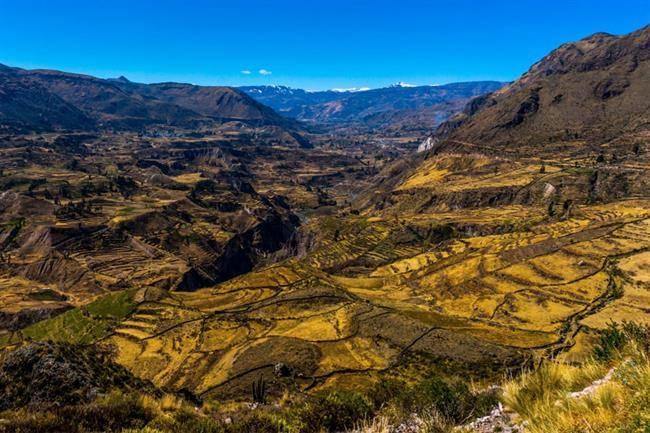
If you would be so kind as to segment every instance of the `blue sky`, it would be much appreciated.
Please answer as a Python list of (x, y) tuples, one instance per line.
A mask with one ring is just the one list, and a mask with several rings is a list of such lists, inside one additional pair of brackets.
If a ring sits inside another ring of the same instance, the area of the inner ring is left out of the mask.
[(400, 81), (417, 84), (431, 84), (482, 79), (513, 80), (549, 51), (564, 42), (578, 39), (598, 31), (620, 34), (632, 31), (650, 23), (650, 0), (585, 1), (555, 0), (484, 1), (348, 0), (283, 0), (267, 1), (143, 0), (65, 1), (0, 0), (0, 63), (27, 68), (50, 68), (105, 77), (124, 76), (139, 82), (177, 81), (222, 85), (281, 84), (310, 89), (361, 87), (379, 87)]

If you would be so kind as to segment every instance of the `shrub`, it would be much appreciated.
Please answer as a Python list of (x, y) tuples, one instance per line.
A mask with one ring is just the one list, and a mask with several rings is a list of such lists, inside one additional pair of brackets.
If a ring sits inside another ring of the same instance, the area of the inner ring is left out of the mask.
[(352, 428), (363, 419), (367, 418), (372, 414), (373, 410), (372, 402), (365, 396), (357, 392), (338, 390), (316, 395), (312, 399), (308, 400), (304, 406), (298, 410), (299, 414), (298, 417), (304, 426), (304, 432), (319, 432), (323, 428), (327, 431), (341, 431)]
[(407, 389), (397, 397), (398, 404), (402, 405), (402, 411), (406, 413), (414, 412), (421, 413), (433, 410), (442, 417), (458, 424), (472, 417), (480, 416), (490, 411), (496, 404), (498, 400), (495, 391), (476, 393), (472, 392), (466, 382), (456, 379), (446, 381), (437, 376), (432, 376), (420, 382), (411, 388)]
[(382, 379), (375, 384), (370, 393), (370, 397), (376, 410), (379, 409), (383, 406), (402, 397), (407, 385), (402, 381), (391, 379)]
[(429, 408), (435, 408), (442, 415), (447, 416), (454, 411), (454, 407), (456, 400), (451, 389), (446, 382), (436, 376), (434, 376), (424, 380), (416, 385), (406, 398), (408, 399), (408, 405), (410, 409), (418, 412), (422, 412)]
[(601, 332), (598, 343), (594, 349), (594, 355), (597, 360), (602, 361), (607, 361), (612, 359), (616, 352), (617, 352), (622, 348), (626, 341), (625, 334), (618, 324), (610, 321), (607, 328)]
[(624, 321), (622, 326), (624, 334), (631, 340), (637, 344), (639, 350), (640, 350), (646, 355), (650, 354), (650, 325), (644, 324), (640, 324), (633, 322), (628, 322)]
[(467, 385), (461, 381), (456, 381), (450, 384), (438, 377), (434, 376), (425, 380), (417, 386), (414, 395), (420, 400), (415, 403), (423, 409), (429, 407), (434, 409), (445, 418), (459, 422), (462, 421), (471, 410), (474, 402), (474, 398)]

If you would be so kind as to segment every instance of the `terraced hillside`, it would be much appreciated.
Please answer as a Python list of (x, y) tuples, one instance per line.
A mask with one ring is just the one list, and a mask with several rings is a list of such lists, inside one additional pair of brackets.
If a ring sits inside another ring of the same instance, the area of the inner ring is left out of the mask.
[[(347, 188), (377, 169), (369, 166), (367, 150), (342, 151), (323, 145), (321, 150), (298, 150), (277, 144), (271, 148), (256, 145), (264, 136), (251, 137), (247, 131), (229, 130), (200, 139), (187, 137), (171, 138), (132, 135), (52, 134), (2, 137), (0, 141), (0, 297), (0, 333), (6, 341), (16, 342), (16, 332), (31, 324), (87, 304), (106, 295), (133, 289), (150, 288), (178, 291), (191, 291), (210, 286), (251, 270), (258, 265), (275, 262), (307, 248), (311, 241), (296, 232), (306, 214), (328, 212), (344, 197)], [(344, 174), (327, 165), (331, 161), (348, 169)], [(75, 309), (68, 318), (80, 313)]]
[[(647, 289), (639, 288), (633, 269), (646, 266), (650, 242), (650, 202), (633, 201), (580, 209), (580, 215), (561, 221), (536, 221), (536, 214), (520, 208), (499, 209), (501, 218), (514, 214), (514, 226), (501, 225), (491, 209), (468, 216), (432, 213), (395, 222), (381, 219), (353, 218), (335, 230), (337, 240), (326, 238), (310, 255), (246, 275), (226, 283), (192, 293), (178, 293), (140, 305), (129, 319), (120, 324), (106, 342), (117, 346), (118, 361), (160, 385), (191, 389), (202, 395), (221, 396), (246, 392), (260, 373), (272, 378), (279, 365), (289, 366), (292, 382), (303, 389), (357, 379), (363, 383), (374, 373), (394, 368), (404, 355), (415, 352), (474, 365), (508, 365), (524, 357), (554, 354), (568, 350), (568, 356), (577, 356), (584, 343), (611, 318), (647, 321)], [(416, 233), (458, 231), (466, 224), (473, 226), (464, 237), (440, 241), (434, 248), (424, 246)]]
[[(260, 375), (266, 377), (274, 392), (296, 387), (305, 390), (336, 386), (365, 386), (382, 372), (398, 371), (404, 363), (441, 362), (483, 370), (484, 374), (539, 357), (560, 354), (578, 360), (597, 330), (605, 327), (609, 319), (647, 320), (647, 262), (650, 246), (650, 200), (634, 199), (598, 205), (576, 205), (564, 218), (549, 218), (544, 207), (507, 206), (458, 211), (436, 211), (386, 216), (321, 217), (308, 222), (322, 231), (316, 246), (307, 254), (241, 276), (221, 284), (187, 293), (143, 288), (129, 294), (122, 312), (107, 319), (90, 304), (84, 319), (74, 310), (24, 329), (21, 334), (39, 339), (86, 340), (87, 335), (115, 350), (117, 362), (159, 386), (172, 389), (188, 389), (204, 397), (245, 397)], [(72, 328), (65, 323), (74, 323), (75, 333), (59, 331)]]

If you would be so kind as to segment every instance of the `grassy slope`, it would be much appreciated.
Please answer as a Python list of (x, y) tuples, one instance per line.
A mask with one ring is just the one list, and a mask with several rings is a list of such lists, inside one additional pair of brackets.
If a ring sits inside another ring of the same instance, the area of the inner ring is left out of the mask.
[(123, 319), (135, 309), (134, 297), (136, 290), (133, 289), (115, 293), (104, 296), (89, 304), (84, 308), (79, 308), (72, 310), (48, 320), (42, 321), (28, 327), (22, 331), (25, 336), (33, 340), (42, 341), (49, 340), (57, 342), (66, 342), (80, 344), (90, 343), (108, 334), (118, 321)]

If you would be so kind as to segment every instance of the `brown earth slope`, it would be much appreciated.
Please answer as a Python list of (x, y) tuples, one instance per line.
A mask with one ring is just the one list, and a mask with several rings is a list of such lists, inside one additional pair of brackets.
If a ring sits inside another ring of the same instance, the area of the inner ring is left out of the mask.
[(39, 85), (31, 82), (15, 74), (13, 69), (0, 65), (0, 130), (19, 131), (25, 128), (38, 130), (57, 129), (68, 129), (77, 127), (92, 128), (95, 123), (76, 107)]
[(465, 111), (440, 127), (437, 132), (439, 140), (474, 144), (484, 149), (491, 147), (504, 148), (533, 155), (557, 142), (575, 140), (593, 144), (603, 143), (626, 134), (636, 134), (650, 128), (650, 28), (646, 27), (635, 32), (622, 36), (598, 33), (577, 42), (564, 44), (535, 64), (518, 80), (498, 92), (472, 101)]

